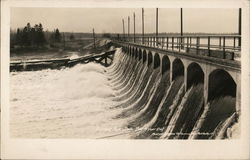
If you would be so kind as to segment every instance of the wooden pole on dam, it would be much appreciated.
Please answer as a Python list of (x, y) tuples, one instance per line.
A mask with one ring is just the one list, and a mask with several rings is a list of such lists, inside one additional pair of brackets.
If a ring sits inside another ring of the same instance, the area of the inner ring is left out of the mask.
[(124, 19), (122, 19), (123, 29), (123, 37), (125, 41), (125, 32)]
[(156, 8), (156, 46), (158, 46), (158, 8)]
[(128, 38), (129, 40), (130, 32), (130, 17), (128, 15)]
[(181, 37), (180, 39), (181, 43), (181, 48), (183, 48), (183, 36), (182, 38), (183, 34), (183, 10), (181, 7), (180, 14), (180, 19), (181, 23), (179, 24), (181, 24), (180, 29), (181, 27), (181, 33), (180, 31)]
[[(241, 21), (242, 15), (242, 10), (243, 9), (239, 8), (239, 12), (238, 23), (238, 34), (241, 36), (241, 23), (242, 19)], [(240, 37), (238, 41), (238, 46), (241, 46), (241, 37)]]
[(134, 44), (135, 42), (135, 13), (133, 13), (133, 16), (134, 20), (133, 18), (134, 22)]
[(96, 48), (95, 39), (95, 32), (93, 27), (93, 40), (94, 48)]
[(144, 44), (144, 8), (142, 8), (142, 44)]

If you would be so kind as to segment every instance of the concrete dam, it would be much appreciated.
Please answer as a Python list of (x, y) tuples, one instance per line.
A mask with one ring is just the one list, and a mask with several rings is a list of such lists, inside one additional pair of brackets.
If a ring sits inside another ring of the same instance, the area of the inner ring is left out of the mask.
[[(109, 49), (103, 53), (85, 56), (72, 59), (68, 58), (60, 60), (45, 60), (23, 63), (13, 63), (13, 70), (11, 70), (12, 88), (11, 103), (12, 107), (11, 112), (12, 119), (11, 126), (12, 136), (24, 138), (28, 135), (37, 138), (68, 138), (72, 137), (102, 139), (112, 138), (133, 139), (229, 139), (239, 137), (240, 115), (240, 93), (241, 65), (236, 56), (236, 47), (232, 50), (214, 49), (212, 45), (210, 50), (204, 48), (190, 47), (191, 42), (185, 43), (170, 41), (165, 37), (160, 43), (156, 43), (156, 39), (150, 38), (143, 44), (141, 40), (134, 41), (114, 39), (107, 44)], [(25, 108), (20, 107), (20, 104), (26, 104)], [(36, 128), (37, 127), (44, 132), (39, 132)], [(226, 37), (230, 39), (237, 39), (233, 37)], [(32, 115), (39, 115), (34, 119)], [(182, 41), (187, 42), (187, 38)]]
[(200, 49), (193, 54), (190, 52), (191, 48), (181, 51), (181, 46), (176, 46), (171, 50), (167, 50), (155, 43), (140, 44), (131, 42), (114, 41), (114, 45), (122, 48), (123, 52), (115, 56), (114, 64), (110, 67), (114, 71), (110, 73), (111, 79), (116, 85), (116, 90), (119, 90), (120, 94), (115, 100), (124, 102), (115, 108), (123, 108), (123, 111), (114, 118), (118, 119), (136, 115), (127, 125), (128, 128), (142, 128), (133, 138), (144, 139), (213, 139), (219, 139), (230, 138), (235, 127), (239, 125), (240, 109), (240, 63), (234, 60), (224, 52), (224, 59), (211, 56), (204, 56), (204, 50)]

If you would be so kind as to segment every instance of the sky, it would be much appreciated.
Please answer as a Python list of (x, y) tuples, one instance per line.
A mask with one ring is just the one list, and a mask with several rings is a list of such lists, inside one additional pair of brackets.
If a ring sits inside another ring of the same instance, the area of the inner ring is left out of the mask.
[[(20, 27), (24, 27), (29, 21), (32, 26), (41, 22), (45, 30), (49, 30), (51, 31), (57, 28), (62, 32), (92, 32), (93, 27), (96, 33), (122, 33), (122, 20), (124, 18), (126, 34), (128, 29), (128, 16), (130, 16), (130, 32), (133, 32), (133, 14), (135, 11), (136, 19), (135, 17), (136, 31), (137, 33), (141, 33), (142, 20), (141, 8), (23, 8), (17, 7), (19, 8), (11, 8), (10, 25), (12, 29), (16, 29)], [(234, 8), (233, 9), (203, 8), (202, 9), (196, 8), (183, 8), (183, 32), (195, 32), (218, 33), (238, 33), (238, 9)], [(180, 8), (159, 8), (159, 32), (180, 32)], [(156, 29), (156, 8), (144, 8), (144, 19), (145, 33), (153, 33)]]

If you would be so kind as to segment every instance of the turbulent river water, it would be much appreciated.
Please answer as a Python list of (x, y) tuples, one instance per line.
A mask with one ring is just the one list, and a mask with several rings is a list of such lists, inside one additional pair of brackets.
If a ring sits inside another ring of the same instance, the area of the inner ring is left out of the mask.
[[(145, 62), (136, 60), (131, 60), (128, 55), (122, 53), (122, 49), (118, 48), (115, 55), (113, 63), (110, 67), (104, 67), (98, 64), (93, 63), (85, 64), (79, 64), (71, 68), (63, 68), (59, 70), (46, 70), (23, 72), (10, 72), (11, 86), (10, 131), (11, 137), (24, 138), (87, 138), (96, 139), (101, 138), (164, 139), (192, 139), (196, 138), (207, 139), (211, 138), (214, 139), (233, 138), (239, 136), (239, 123), (235, 123), (235, 97), (227, 95), (215, 98), (205, 106), (202, 94), (203, 92), (203, 82), (194, 83), (185, 93), (183, 83), (184, 79), (182, 75), (177, 76), (171, 83), (168, 78), (170, 73), (168, 69), (164, 74), (160, 74), (160, 67), (147, 66)], [(224, 109), (228, 106), (233, 109)]]

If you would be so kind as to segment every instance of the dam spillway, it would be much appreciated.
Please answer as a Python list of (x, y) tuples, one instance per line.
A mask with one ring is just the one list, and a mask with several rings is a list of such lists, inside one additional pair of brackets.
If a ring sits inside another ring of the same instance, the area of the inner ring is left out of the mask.
[[(143, 52), (140, 54), (133, 54), (124, 48), (118, 48), (114, 56), (113, 64), (106, 68), (97, 64), (92, 63), (88, 64), (79, 64), (71, 68), (64, 68), (60, 70), (44, 70), (33, 72), (16, 72), (11, 73), (11, 79), (13, 92), (11, 94), (11, 114), (13, 117), (11, 124), (12, 136), (16, 137), (55, 138), (70, 138), (74, 137), (83, 138), (112, 138), (153, 139), (220, 139), (237, 137), (238, 122), (238, 118), (236, 101), (236, 85), (231, 77), (221, 70), (211, 74), (212, 76), (208, 79), (217, 82), (209, 89), (207, 100), (204, 96), (204, 91), (206, 80), (205, 75), (197, 63), (191, 63), (187, 68), (188, 76), (185, 76), (186, 70), (182, 60), (178, 58), (172, 59), (166, 56), (157, 53)], [(38, 82), (31, 87), (25, 86), (31, 90), (36, 89), (35, 93), (29, 94), (29, 91), (24, 92), (20, 84), (28, 84), (33, 81)], [(27, 103), (28, 108), (18, 108), (20, 103)], [(222, 75), (220, 79), (217, 77), (213, 79), (213, 75)], [(47, 95), (40, 97), (41, 93), (47, 93)], [(38, 115), (34, 120), (34, 115)], [(33, 101), (29, 101), (30, 97)]]

